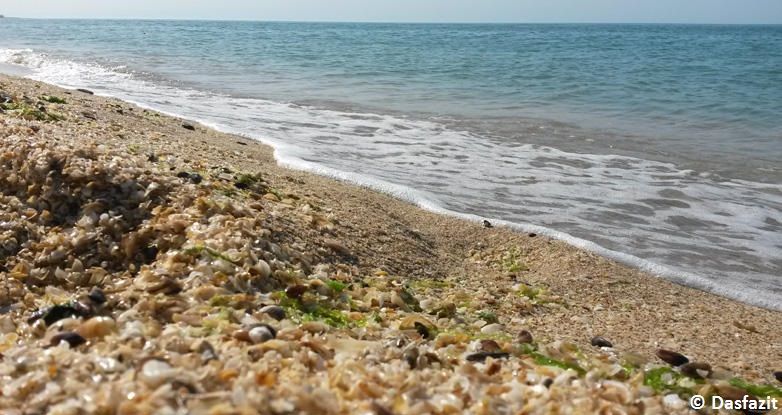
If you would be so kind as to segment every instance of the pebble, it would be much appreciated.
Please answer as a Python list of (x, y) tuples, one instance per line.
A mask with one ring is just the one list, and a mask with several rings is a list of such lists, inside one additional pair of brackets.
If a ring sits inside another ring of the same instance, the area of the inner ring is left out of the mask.
[(338, 241), (333, 239), (328, 239), (324, 241), (324, 245), (336, 253), (347, 256), (350, 255), (350, 250)]
[(490, 339), (485, 340), (481, 340), (479, 344), (479, 351), (484, 352), (494, 353), (503, 351), (499, 344), (495, 341)]
[(689, 362), (689, 359), (685, 356), (679, 353), (672, 351), (664, 349), (660, 349), (655, 353), (660, 359), (671, 365), (676, 367), (681, 366)]
[(183, 122), (182, 127), (187, 130), (194, 131), (195, 131), (195, 126), (192, 124), (188, 122)]
[(82, 88), (79, 88), (75, 90), (89, 95), (94, 95), (94, 92), (90, 90)]
[(591, 339), (591, 345), (596, 347), (603, 348), (612, 348), (613, 344), (609, 341), (603, 337), (599, 336), (596, 336)]
[(286, 318), (286, 314), (285, 310), (281, 307), (276, 305), (268, 305), (260, 309), (260, 312), (268, 315), (276, 320), (280, 321)]
[(493, 228), (493, 225), (488, 220), (484, 220), (483, 222), (483, 226), (486, 228)]
[(672, 410), (682, 410), (687, 407), (687, 403), (683, 400), (676, 394), (668, 394), (663, 399), (663, 404), (667, 409)]
[(105, 294), (101, 289), (97, 287), (93, 287), (91, 291), (89, 292), (88, 297), (93, 303), (97, 305), (101, 305), (105, 303), (106, 302), (106, 298)]
[(117, 330), (116, 322), (110, 317), (93, 317), (80, 325), (76, 330), (80, 335), (88, 339), (97, 338), (101, 338)]
[(775, 377), (777, 381), (782, 382), (782, 371), (777, 371), (775, 372), (774, 373), (774, 377)]
[(276, 338), (276, 330), (270, 326), (266, 325), (262, 325), (253, 328), (249, 331), (248, 335), (252, 343), (256, 344), (263, 343), (272, 339)]
[(481, 328), (481, 333), (489, 335), (494, 334), (498, 334), (504, 331), (504, 327), (502, 324), (494, 323), (493, 324), (489, 324)]
[(155, 388), (175, 377), (177, 372), (170, 364), (162, 360), (155, 359), (151, 359), (144, 363), (138, 375), (139, 379), (151, 387)]

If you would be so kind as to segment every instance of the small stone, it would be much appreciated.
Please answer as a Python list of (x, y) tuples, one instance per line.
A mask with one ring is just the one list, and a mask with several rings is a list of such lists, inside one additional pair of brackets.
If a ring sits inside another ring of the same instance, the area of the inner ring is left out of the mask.
[(657, 357), (669, 364), (676, 367), (681, 366), (689, 362), (689, 359), (685, 356), (679, 353), (672, 351), (664, 349), (659, 349), (656, 353)]
[(93, 303), (97, 305), (101, 305), (105, 303), (106, 301), (106, 297), (104, 293), (101, 289), (97, 287), (93, 287), (91, 291), (89, 292), (88, 297)]
[(504, 329), (504, 327), (502, 324), (494, 323), (493, 324), (489, 324), (481, 328), (481, 333), (489, 335), (502, 333)]
[(81, 113), (83, 117), (92, 120), (97, 120), (98, 118), (97, 113), (93, 111), (82, 111), (82, 113)]
[(82, 323), (76, 330), (80, 335), (86, 338), (99, 338), (104, 337), (117, 330), (116, 322), (110, 317), (100, 316), (102, 317), (94, 317)]
[(663, 397), (663, 403), (664, 407), (670, 410), (682, 410), (687, 407), (687, 403), (683, 400), (676, 394), (670, 394)]
[(94, 95), (94, 92), (91, 91), (87, 89), (81, 88), (79, 88), (75, 90), (89, 95)]
[(484, 220), (483, 222), (483, 226), (486, 228), (493, 228), (493, 225), (488, 220)]
[(249, 330), (248, 335), (252, 343), (256, 344), (263, 343), (270, 340), (274, 339), (276, 336), (276, 330), (270, 326), (266, 325), (260, 325)]
[(82, 336), (75, 332), (63, 332), (55, 335), (51, 338), (50, 342), (50, 346), (54, 347), (59, 345), (63, 341), (68, 343), (70, 347), (76, 347), (80, 345), (85, 344), (87, 340)]
[(530, 233), (527, 235), (531, 238), (533, 238), (537, 237), (537, 234), (536, 233)]
[(151, 359), (144, 363), (138, 375), (139, 379), (151, 387), (155, 388), (172, 379), (176, 376), (176, 370), (168, 363), (162, 360), (156, 359)]
[(297, 285), (289, 287), (285, 290), (285, 292), (287, 297), (291, 298), (292, 299), (300, 299), (308, 289), (308, 287), (303, 285)]
[(517, 338), (518, 343), (523, 344), (532, 344), (534, 340), (532, 334), (527, 330), (522, 330), (519, 334)]
[(782, 371), (777, 371), (775, 372), (774, 373), (774, 377), (775, 377), (777, 381), (782, 382)]
[(196, 128), (195, 127), (192, 123), (187, 122), (183, 122), (182, 126), (183, 128), (191, 131), (195, 131)]
[(286, 314), (285, 310), (281, 307), (276, 305), (269, 305), (260, 309), (260, 312), (268, 315), (276, 320), (280, 321), (286, 318)]
[(609, 341), (603, 337), (599, 336), (596, 336), (591, 339), (591, 345), (596, 347), (603, 348), (612, 348), (613, 344)]

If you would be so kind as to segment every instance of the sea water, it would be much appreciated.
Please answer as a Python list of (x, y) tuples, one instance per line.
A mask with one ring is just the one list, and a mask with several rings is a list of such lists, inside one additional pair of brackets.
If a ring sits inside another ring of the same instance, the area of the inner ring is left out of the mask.
[(0, 19), (0, 70), (68, 87), (82, 87), (272, 144), (282, 164), (377, 188), (431, 210), (547, 234), (681, 283), (756, 305), (782, 310), (782, 26), (640, 25), (494, 25), (162, 21), (32, 20)]

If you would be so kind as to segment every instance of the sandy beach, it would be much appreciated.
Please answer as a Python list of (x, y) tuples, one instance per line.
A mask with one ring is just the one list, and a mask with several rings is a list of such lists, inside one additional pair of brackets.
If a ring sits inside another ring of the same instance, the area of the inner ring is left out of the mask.
[[(731, 395), (766, 383), (775, 394), (782, 386), (773, 373), (782, 370), (781, 314), (680, 286), (553, 240), (434, 214), (371, 190), (277, 166), (271, 148), (247, 138), (222, 133), (117, 100), (2, 75), (0, 90), (9, 99), (0, 115), (0, 406), (10, 413), (44, 413), (43, 408), (60, 408), (54, 413), (136, 413), (176, 413), (175, 407), (194, 413), (604, 413), (687, 413), (687, 393)], [(670, 369), (670, 386), (651, 381), (655, 368), (669, 366), (655, 355), (659, 349), (672, 350), (711, 367), (704, 381)]]

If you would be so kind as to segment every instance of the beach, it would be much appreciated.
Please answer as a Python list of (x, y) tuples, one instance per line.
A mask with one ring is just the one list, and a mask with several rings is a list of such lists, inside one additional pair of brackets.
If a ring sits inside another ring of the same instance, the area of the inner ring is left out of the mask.
[[(122, 101), (8, 76), (0, 76), (0, 89), (15, 103), (0, 114), (2, 145), (0, 191), (4, 242), (0, 266), (0, 351), (1, 407), (24, 414), (58, 404), (63, 414), (81, 406), (95, 412), (115, 413), (152, 413), (164, 407), (187, 408), (193, 413), (315, 412), (328, 413), (506, 413), (595, 412), (605, 407), (629, 413), (686, 412), (686, 393), (735, 393), (738, 377), (752, 383), (782, 386), (773, 376), (782, 358), (780, 314), (675, 284), (546, 237), (435, 214), (369, 189), (276, 165), (272, 148), (244, 137), (220, 133), (196, 123), (163, 115)], [(654, 355), (660, 349), (675, 351), (712, 366), (706, 381), (691, 382), (675, 370), (677, 385), (662, 386), (648, 382), (650, 370), (667, 365)]]

